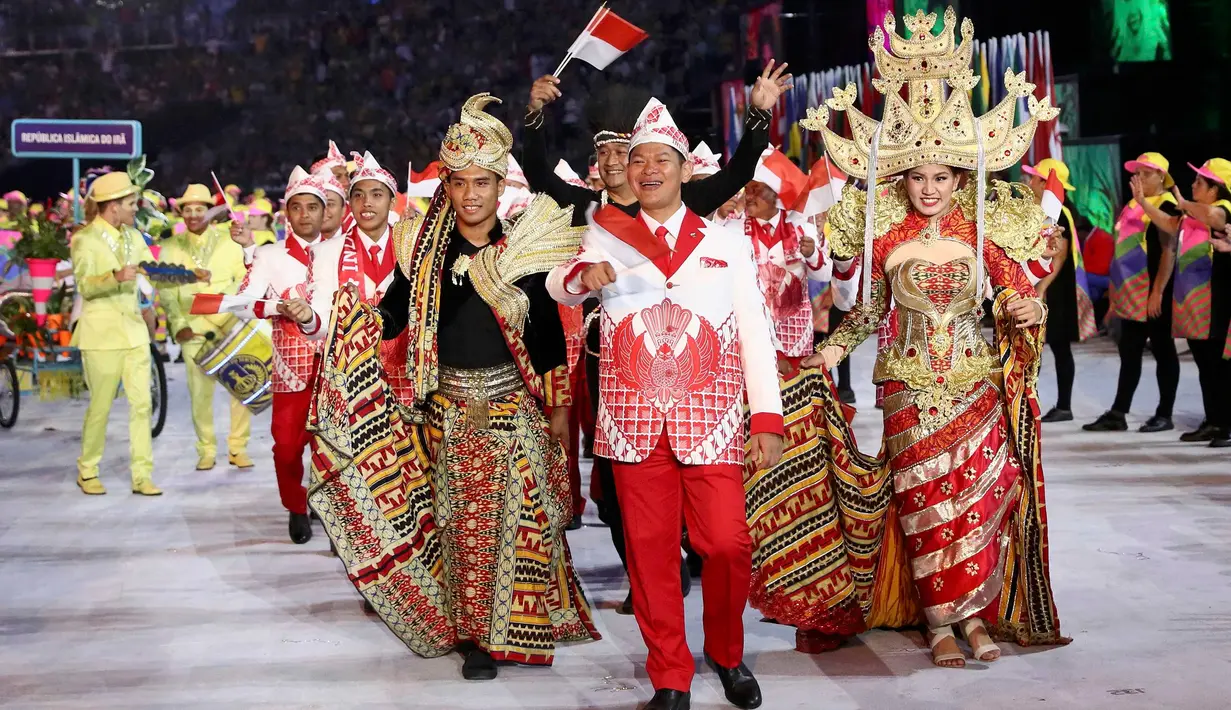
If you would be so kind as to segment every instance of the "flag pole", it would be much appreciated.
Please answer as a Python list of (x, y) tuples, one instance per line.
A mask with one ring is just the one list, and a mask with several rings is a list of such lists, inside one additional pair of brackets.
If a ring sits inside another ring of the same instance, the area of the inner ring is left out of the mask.
[[(606, 0), (600, 6), (583, 31), (582, 35), (594, 28), (606, 13), (610, 12), (607, 8)], [(571, 47), (558, 67), (553, 71), (552, 76), (558, 77), (574, 56), (573, 47)]]
[(213, 180), (215, 188), (218, 189), (223, 198), (228, 210), (229, 215), (232, 221), (239, 221), (231, 203), (230, 197), (223, 188), (215, 173), (211, 169), (211, 176)]

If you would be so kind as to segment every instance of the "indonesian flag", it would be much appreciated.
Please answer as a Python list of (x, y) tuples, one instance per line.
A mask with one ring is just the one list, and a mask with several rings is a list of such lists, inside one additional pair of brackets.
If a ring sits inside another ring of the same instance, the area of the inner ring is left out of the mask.
[(1041, 206), (1050, 224), (1058, 223), (1062, 210), (1065, 191), (1062, 183), (1055, 170), (1051, 170), (1048, 175), (1047, 181), (1041, 201)]
[(440, 184), (440, 161), (433, 161), (421, 172), (414, 171), (412, 165), (408, 162), (408, 184), (405, 194), (410, 197), (432, 198)]
[(800, 201), (795, 207), (795, 211), (800, 212), (806, 219), (827, 212), (840, 198), (842, 190), (848, 177), (826, 157), (822, 157), (811, 168), (805, 195), (801, 196)]
[(190, 311), (190, 315), (209, 315), (223, 313), (242, 313), (251, 312), (257, 304), (277, 306), (278, 299), (258, 299), (250, 296), (206, 293), (199, 293), (194, 295)]
[(766, 184), (779, 196), (780, 207), (787, 209), (794, 207), (807, 190), (808, 178), (788, 157), (770, 146), (763, 153), (754, 173), (753, 180)]
[(595, 15), (584, 30), (569, 48), (568, 55), (584, 61), (598, 69), (602, 70), (648, 37), (646, 32), (618, 16), (604, 5)]
[(564, 159), (560, 159), (554, 170), (554, 174), (568, 184), (585, 188), (586, 184)]
[(228, 193), (223, 189), (221, 184), (215, 173), (211, 170), (211, 176), (215, 191), (213, 197), (216, 206), (225, 206), (230, 214), (232, 220), (237, 222), (237, 217), (232, 199)]

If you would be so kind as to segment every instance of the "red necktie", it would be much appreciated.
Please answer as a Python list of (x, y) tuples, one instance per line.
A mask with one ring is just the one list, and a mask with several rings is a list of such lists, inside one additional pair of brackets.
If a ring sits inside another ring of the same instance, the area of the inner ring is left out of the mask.
[(379, 256), (381, 251), (379, 246), (374, 245), (369, 248), (370, 263), (375, 266), (379, 266), (380, 262)]
[(668, 246), (669, 249), (671, 246), (667, 239), (669, 231), (666, 227), (660, 225), (655, 232), (655, 236), (662, 241), (664, 245)]

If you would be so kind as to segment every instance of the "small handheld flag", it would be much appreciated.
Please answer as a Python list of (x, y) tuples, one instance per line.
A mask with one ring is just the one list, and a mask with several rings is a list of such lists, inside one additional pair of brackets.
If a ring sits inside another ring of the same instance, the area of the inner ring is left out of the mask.
[(554, 72), (552, 76), (558, 76), (572, 58), (576, 58), (586, 62), (598, 69), (602, 70), (648, 37), (648, 33), (615, 14), (604, 3), (599, 9), (583, 31), (570, 47), (564, 59)]
[(199, 293), (194, 295), (190, 311), (190, 315), (209, 315), (223, 313), (243, 313), (248, 311), (258, 304), (263, 304), (267, 306), (276, 306), (280, 302), (276, 299), (258, 299), (250, 296), (206, 293)]
[(214, 198), (217, 205), (225, 205), (231, 217), (232, 221), (239, 221), (233, 204), (230, 197), (223, 188), (215, 173), (211, 170), (211, 176), (215, 190)]
[(1053, 170), (1049, 172), (1040, 205), (1047, 217), (1050, 224), (1058, 223), (1063, 204), (1065, 192), (1064, 187), (1056, 171)]

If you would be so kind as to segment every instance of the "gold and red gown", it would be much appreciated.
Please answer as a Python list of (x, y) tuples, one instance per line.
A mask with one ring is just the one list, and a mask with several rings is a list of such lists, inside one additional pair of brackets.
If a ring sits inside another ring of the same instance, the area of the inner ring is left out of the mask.
[(892, 340), (878, 354), (873, 379), (885, 389), (883, 457), (892, 485), (868, 625), (896, 626), (924, 620), (935, 629), (975, 616), (985, 620), (994, 638), (1024, 644), (1064, 643), (1050, 586), (1043, 476), (1039, 452), (1039, 411), (1035, 391), (1044, 326), (1018, 329), (1004, 307), (1015, 299), (1037, 297), (1021, 264), (1025, 259), (1020, 250), (1012, 257), (992, 231), (998, 224), (990, 220), (984, 251), (985, 273), (993, 285), (997, 323), (995, 345), (986, 342), (980, 326), (984, 289), (975, 280), (976, 225), (959, 204), (940, 220), (938, 240), (956, 241), (970, 248), (970, 255), (938, 263), (912, 256), (884, 268), (893, 251), (906, 244), (926, 237), (927, 219), (908, 209), (873, 245), (871, 302), (862, 300), (826, 343), (851, 349), (875, 332), (887, 313), (890, 294), (895, 306)]

